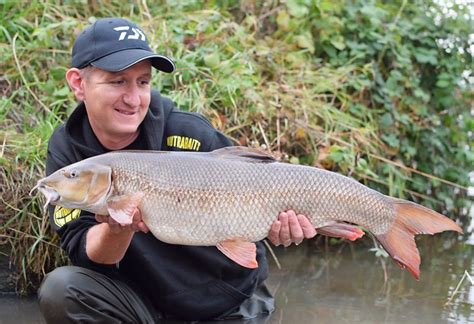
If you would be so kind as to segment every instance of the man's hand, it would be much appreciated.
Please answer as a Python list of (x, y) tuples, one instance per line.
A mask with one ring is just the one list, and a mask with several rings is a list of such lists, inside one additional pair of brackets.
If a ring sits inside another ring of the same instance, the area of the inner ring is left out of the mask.
[(150, 230), (142, 220), (141, 214), (139, 209), (135, 208), (133, 215), (133, 219), (131, 224), (127, 225), (122, 225), (117, 222), (111, 217), (107, 215), (95, 215), (96, 220), (100, 223), (108, 223), (112, 232), (117, 234), (124, 231), (130, 231), (137, 232), (141, 231), (146, 233)]
[(127, 225), (122, 225), (118, 223), (109, 216), (97, 215), (95, 217), (99, 224), (94, 225), (88, 230), (86, 238), (86, 252), (89, 258), (93, 261), (100, 264), (114, 264), (121, 261), (125, 254), (133, 237), (135, 232), (141, 231), (145, 233), (149, 231), (148, 227), (143, 223), (140, 211), (135, 208), (133, 215), (133, 220), (131, 224)]
[(299, 214), (298, 215), (292, 210), (288, 210), (288, 211), (280, 213), (277, 220), (273, 223), (268, 235), (268, 239), (276, 246), (282, 244), (286, 247), (294, 243), (297, 245), (301, 243), (304, 238), (311, 238), (316, 235), (316, 231), (314, 227), (306, 216)]

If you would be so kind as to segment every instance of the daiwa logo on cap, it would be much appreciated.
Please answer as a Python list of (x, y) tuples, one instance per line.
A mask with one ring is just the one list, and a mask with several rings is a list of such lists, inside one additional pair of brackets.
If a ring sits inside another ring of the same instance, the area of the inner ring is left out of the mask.
[[(144, 34), (140, 29), (132, 27), (131, 30), (134, 33), (128, 35), (127, 39), (139, 39), (139, 37), (142, 41), (146, 41), (146, 38)], [(116, 31), (121, 31), (120, 35), (118, 40), (120, 41), (125, 39), (127, 32), (130, 28), (129, 26), (119, 26), (114, 28), (112, 28)]]

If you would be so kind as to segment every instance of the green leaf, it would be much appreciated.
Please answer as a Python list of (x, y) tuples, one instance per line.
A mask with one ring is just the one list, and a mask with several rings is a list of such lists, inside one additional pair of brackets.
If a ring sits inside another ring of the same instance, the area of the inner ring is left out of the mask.
[(450, 86), (451, 84), (452, 83), (448, 80), (444, 79), (441, 79), (436, 82), (436, 87), (441, 88), (446, 88)]
[(295, 39), (297, 43), (298, 47), (306, 49), (310, 50), (308, 51), (313, 54), (315, 50), (312, 37), (311, 34), (307, 33), (305, 34), (296, 36)]
[(344, 39), (342, 36), (339, 36), (335, 38), (330, 40), (330, 42), (333, 46), (339, 50), (344, 50), (346, 46)]
[(389, 113), (385, 113), (381, 118), (379, 121), (381, 129), (386, 129), (392, 126), (393, 126), (394, 121), (392, 115)]
[(57, 89), (53, 92), (53, 96), (56, 97), (67, 97), (70, 92), (70, 90), (68, 86), (64, 86), (63, 88)]
[(286, 0), (286, 5), (289, 11), (290, 15), (297, 18), (301, 18), (308, 14), (309, 10), (307, 6), (305, 5), (303, 1), (293, 0)]
[(218, 52), (216, 51), (215, 51), (212, 53), (204, 56), (204, 61), (205, 65), (211, 68), (215, 68), (219, 66), (221, 61), (220, 60), (220, 56)]
[(428, 102), (430, 98), (429, 94), (422, 89), (418, 88), (416, 88), (413, 93), (415, 97), (422, 99), (423, 102)]
[(432, 65), (437, 65), (438, 63), (437, 55), (437, 51), (435, 50), (421, 48), (417, 48), (414, 53), (416, 60), (420, 63), (428, 63)]
[(59, 81), (60, 81), (64, 80), (66, 73), (67, 69), (64, 67), (58, 67), (51, 69), (50, 74), (54, 80)]
[(290, 163), (293, 164), (300, 164), (300, 161), (298, 157), (294, 156), (292, 156), (289, 160)]
[(280, 10), (278, 13), (276, 21), (277, 21), (278, 28), (283, 31), (287, 31), (289, 29), (290, 17), (287, 12), (286, 10)]
[(400, 143), (400, 142), (398, 138), (395, 134), (383, 134), (381, 137), (382, 140), (387, 143), (390, 147), (397, 148), (399, 147)]

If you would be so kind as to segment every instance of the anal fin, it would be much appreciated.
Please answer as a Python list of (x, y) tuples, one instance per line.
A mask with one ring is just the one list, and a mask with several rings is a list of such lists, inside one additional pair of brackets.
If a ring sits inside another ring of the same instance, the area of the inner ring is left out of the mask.
[(216, 246), (222, 253), (235, 262), (240, 265), (247, 268), (253, 269), (258, 267), (258, 263), (256, 260), (256, 247), (255, 243), (247, 241), (243, 239), (230, 239), (218, 243)]

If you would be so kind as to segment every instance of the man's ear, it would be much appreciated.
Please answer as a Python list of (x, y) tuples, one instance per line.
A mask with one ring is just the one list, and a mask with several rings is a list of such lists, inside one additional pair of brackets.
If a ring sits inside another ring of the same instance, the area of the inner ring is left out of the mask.
[(83, 82), (84, 80), (79, 69), (75, 68), (70, 68), (66, 73), (66, 79), (69, 85), (69, 86), (74, 93), (78, 101), (84, 101), (85, 97), (84, 92), (84, 87)]

